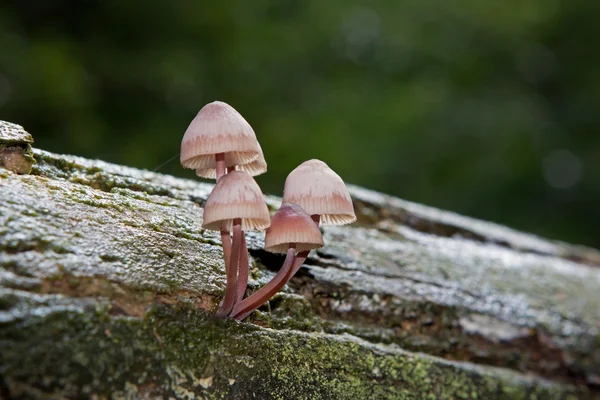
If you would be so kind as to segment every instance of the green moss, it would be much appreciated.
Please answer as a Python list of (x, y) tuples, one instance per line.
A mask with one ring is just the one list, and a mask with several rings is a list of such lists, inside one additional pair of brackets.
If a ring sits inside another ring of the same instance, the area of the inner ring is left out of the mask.
[[(43, 381), (42, 390), (50, 394), (63, 389), (65, 396), (83, 396), (90, 393), (107, 396), (117, 391), (133, 390), (142, 391), (158, 386), (166, 397), (186, 393), (207, 398), (240, 398), (287, 399), (292, 394), (297, 399), (366, 399), (381, 398), (398, 399), (421, 398), (452, 399), (478, 399), (528, 398), (531, 386), (511, 375), (499, 380), (484, 372), (464, 370), (453, 365), (411, 355), (392, 348), (388, 349), (359, 343), (351, 337), (338, 338), (322, 334), (304, 334), (287, 331), (278, 332), (230, 320), (220, 320), (186, 305), (170, 307), (155, 305), (148, 310), (144, 319), (110, 316), (111, 305), (106, 302), (68, 301), (50, 297), (45, 300), (51, 309), (41, 317), (30, 315), (26, 327), (16, 323), (0, 325), (0, 340), (10, 344), (3, 353), (5, 369), (4, 375), (11, 386), (37, 386)], [(22, 293), (0, 296), (4, 309), (33, 302), (31, 297)], [(548, 399), (563, 398), (569, 388), (553, 386), (538, 392)], [(27, 360), (21, 356), (27, 351)]]

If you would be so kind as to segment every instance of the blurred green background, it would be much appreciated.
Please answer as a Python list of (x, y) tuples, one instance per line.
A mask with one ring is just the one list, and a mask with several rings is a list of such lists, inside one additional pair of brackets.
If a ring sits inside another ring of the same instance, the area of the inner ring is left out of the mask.
[[(263, 147), (270, 171), (257, 179), (266, 193), (280, 194), (287, 173), (306, 158), (322, 158), (348, 182), (559, 239), (600, 247), (600, 1), (508, 0), (495, 2), (472, 0), (327, 1), (305, 0), (143, 1), (101, 0), (57, 1), (4, 2), (0, 6), (0, 118), (24, 125), (36, 138), (36, 147), (152, 169), (177, 153), (186, 127), (203, 104), (218, 99), (231, 104), (252, 124)], [(194, 178), (193, 171), (182, 170), (177, 159), (159, 171)]]

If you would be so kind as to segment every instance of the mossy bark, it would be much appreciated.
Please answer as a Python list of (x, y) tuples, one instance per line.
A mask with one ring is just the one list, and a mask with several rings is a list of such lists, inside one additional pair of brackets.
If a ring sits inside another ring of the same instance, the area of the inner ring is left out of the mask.
[[(600, 256), (597, 251), (542, 239), (498, 226), (415, 204), (351, 186), (360, 222), (352, 226), (324, 229), (326, 246), (312, 256), (283, 292), (245, 322), (215, 319), (213, 314), (223, 294), (225, 279), (219, 235), (201, 229), (202, 207), (212, 185), (90, 160), (33, 150), (36, 161), (31, 172), (0, 169), (0, 398), (201, 398), (218, 399), (578, 399), (599, 398)], [(262, 235), (249, 234), (248, 243), (253, 260), (249, 289), (254, 290), (271, 278), (283, 259), (262, 251)], [(9, 142), (8, 132), (20, 131), (21, 138), (10, 136), (10, 144), (29, 156), (30, 142), (21, 127), (0, 121), (0, 145)], [(268, 204), (275, 210), (280, 199), (268, 197)]]

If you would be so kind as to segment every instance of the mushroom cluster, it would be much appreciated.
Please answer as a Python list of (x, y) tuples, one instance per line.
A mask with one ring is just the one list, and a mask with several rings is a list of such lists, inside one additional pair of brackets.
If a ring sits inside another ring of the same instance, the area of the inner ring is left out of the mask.
[[(220, 318), (228, 317), (243, 320), (280, 290), (302, 266), (311, 251), (324, 245), (319, 225), (340, 225), (352, 223), (356, 218), (350, 196), (342, 179), (321, 160), (310, 160), (303, 163), (291, 172), (286, 179), (282, 206), (271, 218), (262, 191), (252, 177), (267, 172), (267, 166), (262, 149), (251, 126), (234, 108), (223, 102), (215, 101), (204, 106), (190, 124), (185, 133), (181, 145), (181, 163), (184, 168), (193, 169), (200, 178), (216, 179), (216, 183), (204, 206), (203, 229), (220, 231), (226, 274), (226, 290), (216, 314)], [(268, 283), (245, 299), (249, 272), (248, 252), (244, 232), (250, 230), (265, 231), (265, 251), (287, 254), (285, 260), (277, 275)]]

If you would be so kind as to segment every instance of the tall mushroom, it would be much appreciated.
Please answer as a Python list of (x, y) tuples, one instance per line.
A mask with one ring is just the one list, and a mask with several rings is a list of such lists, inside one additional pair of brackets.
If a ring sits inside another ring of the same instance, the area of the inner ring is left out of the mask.
[[(232, 171), (244, 165), (248, 165), (247, 169), (253, 172), (253, 176), (266, 171), (266, 163), (252, 127), (234, 108), (223, 102), (215, 101), (204, 106), (188, 126), (181, 143), (181, 163), (184, 168), (196, 169), (197, 176), (219, 180), (228, 171)], [(232, 243), (230, 231), (222, 227), (220, 231), (226, 267), (229, 271), (228, 263), (231, 257)], [(244, 293), (247, 284), (248, 256), (244, 237), (241, 244), (240, 253), (241, 260), (240, 269), (247, 271), (241, 275), (244, 283), (240, 286), (241, 297)], [(262, 158), (262, 162), (258, 159)]]
[(223, 102), (215, 101), (204, 106), (190, 124), (187, 129), (182, 140), (180, 157), (182, 166), (187, 168), (206, 171), (215, 174), (218, 181), (225, 172), (226, 168), (247, 164), (257, 159), (261, 151), (255, 134), (251, 126), (234, 108)]
[(265, 250), (270, 252), (287, 254), (284, 263), (274, 278), (263, 287), (249, 297), (237, 303), (231, 313), (231, 317), (241, 320), (245, 318), (261, 305), (267, 301), (285, 285), (293, 273), (293, 266), (296, 260), (296, 251), (309, 253), (311, 249), (323, 247), (323, 239), (320, 231), (308, 214), (298, 204), (284, 203), (271, 219), (271, 224), (265, 234)]
[[(341, 177), (332, 170), (323, 161), (312, 159), (302, 163), (289, 174), (285, 182), (283, 198), (283, 202), (289, 202), (298, 204), (308, 213), (317, 225), (344, 225), (357, 221), (350, 195)], [(298, 254), (290, 279), (294, 275), (304, 262), (308, 252), (302, 252)]]
[(225, 317), (231, 312), (232, 308), (239, 297), (238, 280), (245, 281), (242, 273), (238, 279), (240, 259), (243, 255), (241, 249), (245, 240), (244, 231), (251, 230), (265, 230), (270, 224), (270, 215), (262, 193), (259, 186), (248, 173), (241, 171), (233, 171), (220, 178), (209, 196), (204, 207), (203, 228), (211, 230), (221, 230), (233, 231), (232, 249), (228, 263), (226, 259), (227, 281), (225, 295), (217, 313), (218, 317)]

